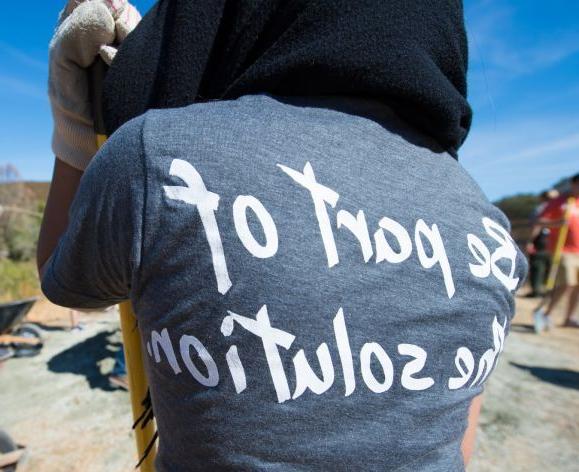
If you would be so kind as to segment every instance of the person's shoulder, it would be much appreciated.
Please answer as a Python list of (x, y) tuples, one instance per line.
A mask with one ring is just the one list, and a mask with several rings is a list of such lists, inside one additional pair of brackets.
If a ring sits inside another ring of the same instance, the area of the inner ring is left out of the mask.
[(555, 219), (559, 218), (563, 215), (563, 211), (567, 200), (567, 195), (561, 195), (546, 202), (537, 217), (540, 219)]
[(110, 180), (118, 181), (120, 179), (136, 179), (142, 175), (143, 148), (142, 145), (142, 132), (144, 120), (144, 116), (140, 116), (129, 121), (123, 125), (110, 136), (91, 161), (85, 172), (85, 179), (93, 178), (101, 180), (109, 176), (115, 178)]
[(567, 196), (565, 195), (561, 195), (557, 197), (550, 200), (545, 206), (543, 210), (542, 214), (548, 213), (550, 212), (562, 210), (567, 201)]
[(141, 139), (142, 134), (145, 121), (146, 114), (134, 118), (128, 121), (121, 126), (108, 138), (103, 147), (104, 149), (113, 147), (117, 150), (132, 153), (137, 152), (139, 148), (135, 148), (135, 144), (139, 144)]
[(429, 169), (433, 180), (440, 187), (442, 192), (455, 194), (462, 200), (466, 202), (475, 201), (488, 206), (494, 206), (489, 199), (479, 184), (459, 160), (447, 154), (435, 155), (437, 154), (426, 153), (432, 163)]
[(255, 95), (229, 100), (215, 100), (194, 103), (185, 107), (149, 110), (143, 116), (143, 129), (142, 134), (143, 148), (147, 158), (156, 161), (163, 155), (182, 154), (185, 149), (209, 150), (216, 155), (231, 148), (233, 145), (241, 147), (256, 146), (266, 141), (265, 137), (271, 135), (288, 137), (290, 133), (278, 123), (285, 115), (274, 100), (264, 95)]
[[(227, 124), (228, 125), (247, 126), (253, 117), (262, 119), (276, 108), (276, 101), (266, 95), (247, 95), (234, 99), (201, 101), (182, 107), (148, 110), (144, 115), (144, 131), (146, 136), (154, 134), (189, 132)], [(192, 124), (197, 125), (192, 128)]]
[(567, 195), (561, 195), (551, 200), (548, 204), (548, 205), (557, 206), (561, 206), (565, 204), (566, 204), (568, 197)]

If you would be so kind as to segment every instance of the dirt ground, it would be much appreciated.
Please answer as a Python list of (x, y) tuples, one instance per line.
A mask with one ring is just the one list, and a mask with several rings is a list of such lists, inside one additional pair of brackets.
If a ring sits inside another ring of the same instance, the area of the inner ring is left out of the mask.
[(103, 472), (132, 471), (136, 462), (135, 446), (131, 431), (132, 420), (128, 394), (110, 387), (106, 376), (113, 367), (115, 354), (120, 346), (120, 334), (118, 330), (118, 314), (114, 311), (92, 314), (77, 314), (82, 329), (70, 330), (70, 311), (43, 301), (28, 316), (39, 322), (46, 334), (45, 347), (37, 357), (25, 359), (11, 359), (0, 365), (0, 427), (6, 430), (16, 442), (26, 445), (28, 450), (26, 457), (17, 472)]
[[(0, 365), (0, 426), (8, 431), (16, 441), (28, 446), (27, 458), (17, 470), (21, 472), (76, 472), (127, 471), (134, 470), (135, 460), (133, 438), (130, 432), (131, 418), (127, 393), (110, 388), (106, 376), (113, 367), (115, 352), (119, 349), (118, 316), (115, 312), (78, 315), (84, 328), (70, 330), (70, 312), (41, 301), (30, 314), (46, 331), (46, 344), (41, 354), (35, 358), (10, 360)], [(519, 298), (517, 314), (500, 363), (489, 383), (485, 397), (477, 441), (477, 448), (469, 470), (474, 472), (523, 471), (579, 471), (579, 329), (558, 329), (541, 336), (533, 335), (531, 328), (531, 311), (536, 301)]]
[[(551, 332), (538, 336), (533, 333), (531, 313), (538, 301), (521, 298), (517, 298), (517, 313), (500, 362), (486, 389), (477, 442), (477, 448), (469, 470), (478, 472), (495, 471), (525, 472), (538, 471), (579, 471), (579, 329), (569, 328), (556, 328)], [(562, 321), (562, 312), (555, 317), (556, 325)]]

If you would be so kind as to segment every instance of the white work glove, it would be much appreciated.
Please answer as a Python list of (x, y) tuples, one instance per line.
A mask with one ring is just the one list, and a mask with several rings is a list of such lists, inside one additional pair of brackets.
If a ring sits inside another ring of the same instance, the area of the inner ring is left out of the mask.
[(60, 15), (56, 30), (49, 47), (49, 95), (54, 123), (52, 147), (56, 157), (79, 170), (84, 170), (97, 150), (96, 137), (93, 127), (93, 116), (89, 93), (89, 80), (87, 69), (99, 54), (109, 65), (116, 53), (116, 48), (137, 25), (141, 17), (137, 10), (126, 0), (69, 0)]

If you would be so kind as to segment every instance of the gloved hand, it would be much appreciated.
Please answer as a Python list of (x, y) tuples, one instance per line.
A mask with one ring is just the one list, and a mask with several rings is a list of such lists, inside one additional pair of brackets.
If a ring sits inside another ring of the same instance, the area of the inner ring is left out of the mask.
[(97, 150), (95, 133), (93, 129), (93, 117), (89, 94), (89, 78), (86, 68), (90, 66), (99, 54), (109, 65), (116, 53), (116, 48), (140, 21), (140, 13), (126, 0), (70, 0), (60, 15), (56, 30), (49, 46), (49, 95), (54, 122), (52, 149), (57, 157), (71, 166), (80, 170), (84, 170)]

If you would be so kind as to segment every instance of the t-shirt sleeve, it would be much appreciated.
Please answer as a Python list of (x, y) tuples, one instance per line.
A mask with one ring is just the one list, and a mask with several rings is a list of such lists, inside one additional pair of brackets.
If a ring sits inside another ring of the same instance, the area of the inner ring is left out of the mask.
[(46, 266), (42, 280), (42, 291), (51, 302), (62, 306), (80, 308), (102, 308), (129, 298), (132, 283), (140, 265), (140, 258), (143, 229), (146, 176), (145, 159), (142, 143), (142, 118), (137, 118), (119, 129), (101, 149), (93, 159), (82, 178), (70, 211), (68, 226)]

